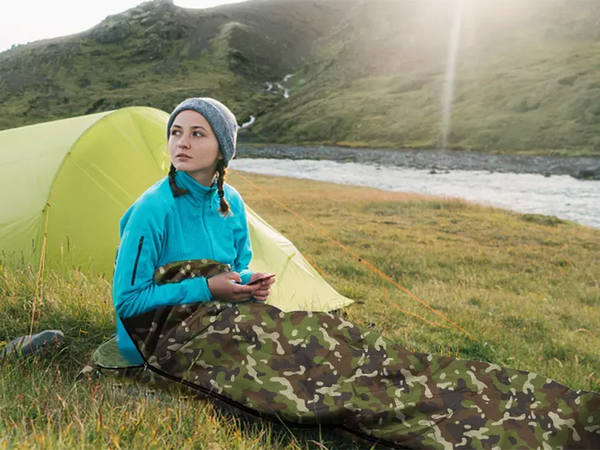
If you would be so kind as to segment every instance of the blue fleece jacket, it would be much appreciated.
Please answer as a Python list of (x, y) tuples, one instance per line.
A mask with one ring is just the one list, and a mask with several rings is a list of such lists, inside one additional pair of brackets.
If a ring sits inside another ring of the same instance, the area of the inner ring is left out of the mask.
[(117, 317), (117, 342), (123, 357), (133, 364), (142, 364), (143, 360), (121, 322), (120, 317), (130, 317), (163, 306), (209, 301), (212, 297), (206, 278), (202, 277), (184, 280), (179, 283), (158, 285), (153, 282), (154, 271), (162, 265), (172, 262), (191, 259), (211, 259), (231, 265), (233, 271), (240, 273), (243, 285), (248, 282), (252, 273), (248, 268), (252, 255), (245, 208), (242, 198), (234, 188), (225, 183), (224, 189), (225, 197), (229, 203), (232, 214), (224, 218), (218, 211), (220, 202), (215, 182), (210, 188), (201, 185), (185, 172), (177, 172), (175, 178), (179, 187), (189, 190), (188, 194), (174, 198), (167, 178), (163, 179), (150, 188), (127, 210), (120, 223), (121, 242), (118, 250), (113, 281), (113, 299)]

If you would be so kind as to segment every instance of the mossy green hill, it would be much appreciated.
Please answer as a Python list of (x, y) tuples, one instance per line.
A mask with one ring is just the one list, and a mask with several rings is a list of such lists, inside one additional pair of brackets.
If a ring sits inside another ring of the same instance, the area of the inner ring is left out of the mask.
[[(464, 0), (459, 45), (456, 57), (456, 81), (448, 147), (492, 151), (566, 151), (573, 153), (600, 154), (600, 85), (598, 81), (600, 58), (599, 33), (600, 3), (581, 0)], [(293, 87), (290, 102), (281, 102), (265, 119), (257, 121), (256, 132), (282, 142), (312, 141), (361, 146), (436, 148), (440, 145), (443, 102), (452, 27), (459, 1), (400, 1), (375, 0), (358, 4), (333, 34), (321, 40), (315, 49), (313, 62), (301, 77), (309, 82)]]
[[(353, 0), (292, 2), (283, 0), (256, 0), (204, 10), (189, 10), (177, 7), (167, 0), (156, 0), (108, 18), (86, 33), (17, 47), (0, 55), (0, 129), (136, 104), (154, 106), (167, 110), (187, 95), (211, 95), (229, 104), (242, 124), (253, 114), (257, 122), (240, 133), (240, 140), (288, 143), (318, 143), (378, 147), (436, 148), (440, 145), (442, 109), (451, 32), (460, 0)], [(600, 60), (600, 3), (586, 0), (463, 0), (453, 108), (448, 144), (451, 148), (511, 152), (549, 152), (600, 155), (600, 83), (598, 79)], [(269, 93), (264, 82), (277, 82), (293, 72), (294, 76)], [(281, 96), (282, 87), (291, 89), (290, 99)]]
[(282, 98), (282, 94), (265, 91), (265, 80), (276, 81), (301, 66), (310, 53), (312, 42), (330, 32), (353, 1), (325, 2), (301, 2), (255, 0), (237, 5), (229, 5), (203, 10), (184, 9), (176, 6), (169, 0), (155, 0), (143, 3), (123, 13), (108, 17), (92, 29), (79, 34), (17, 46), (0, 54), (0, 129), (109, 110), (132, 105), (146, 105), (168, 110), (187, 96), (211, 96), (221, 99), (234, 110), (240, 121), (247, 119), (251, 113), (263, 110)]

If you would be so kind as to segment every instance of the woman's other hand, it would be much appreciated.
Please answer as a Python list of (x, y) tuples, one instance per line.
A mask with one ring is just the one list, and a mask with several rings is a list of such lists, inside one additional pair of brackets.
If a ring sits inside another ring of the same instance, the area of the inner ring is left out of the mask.
[(212, 295), (215, 300), (234, 302), (241, 302), (250, 300), (259, 290), (264, 288), (259, 284), (250, 286), (246, 285), (241, 285), (241, 276), (236, 272), (227, 272), (212, 277), (207, 280), (209, 289)]
[[(268, 298), (270, 294), (270, 290), (271, 286), (275, 281), (275, 277), (262, 281), (254, 286), (258, 288), (252, 296), (255, 299), (260, 302), (265, 302)], [(250, 279), (250, 283), (256, 279), (264, 277), (271, 274), (265, 273), (253, 273)]]

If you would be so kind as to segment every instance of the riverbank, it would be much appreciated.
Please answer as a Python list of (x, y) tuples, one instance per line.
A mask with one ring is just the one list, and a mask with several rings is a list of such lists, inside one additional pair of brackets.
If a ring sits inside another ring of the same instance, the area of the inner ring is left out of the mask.
[(231, 161), (230, 168), (258, 174), (315, 180), (348, 185), (370, 187), (386, 191), (412, 193), (459, 199), (522, 213), (539, 214), (559, 219), (570, 220), (600, 229), (600, 181), (582, 181), (566, 175), (554, 175), (550, 177), (538, 174), (520, 173), (506, 173), (471, 170), (425, 170), (398, 166), (303, 159), (299, 160), (285, 159), (238, 158)]
[(466, 151), (414, 150), (352, 148), (328, 146), (265, 145), (241, 143), (238, 146), (238, 158), (306, 159), (325, 160), (405, 167), (433, 171), (461, 170), (498, 172), (503, 173), (523, 173), (540, 174), (548, 176), (557, 175), (566, 175), (580, 177), (583, 172), (597, 169), (600, 180), (600, 157), (575, 157), (565, 156), (489, 154)]

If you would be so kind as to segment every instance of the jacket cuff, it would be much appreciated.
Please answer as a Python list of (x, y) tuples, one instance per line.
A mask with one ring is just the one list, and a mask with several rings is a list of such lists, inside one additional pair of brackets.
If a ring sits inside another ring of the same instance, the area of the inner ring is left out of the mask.
[(201, 301), (209, 301), (213, 300), (213, 297), (211, 292), (208, 286), (208, 279), (203, 277), (198, 279), (202, 282), (200, 282), (201, 295), (200, 296)]
[(255, 272), (248, 270), (250, 269), (244, 269), (246, 270), (242, 270), (239, 274), (241, 279), (241, 284), (246, 284), (250, 282), (251, 277)]

